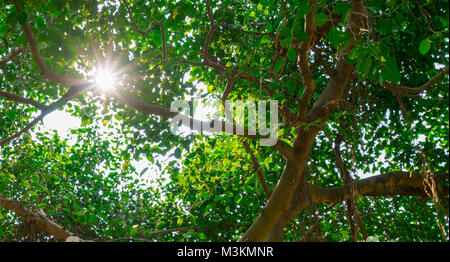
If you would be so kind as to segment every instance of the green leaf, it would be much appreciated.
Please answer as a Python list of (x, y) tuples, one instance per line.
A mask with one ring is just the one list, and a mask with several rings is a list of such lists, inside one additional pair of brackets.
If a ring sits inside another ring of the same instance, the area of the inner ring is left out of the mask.
[(283, 26), (280, 30), (281, 35), (285, 37), (286, 38), (291, 38), (292, 34), (291, 32), (291, 28), (285, 25), (286, 26)]
[(290, 47), (287, 53), (287, 56), (290, 62), (294, 63), (296, 62), (297, 54), (294, 48)]
[(144, 168), (140, 173), (139, 175), (141, 178), (144, 173), (145, 175), (145, 173), (149, 168), (150, 167), (148, 167)]
[(293, 32), (295, 36), (298, 41), (304, 42), (308, 40), (308, 36), (307, 36), (306, 32), (304, 32), (302, 27), (300, 26), (294, 26), (293, 28)]
[(420, 53), (423, 55), (427, 54), (429, 52), (431, 45), (431, 40), (428, 38), (425, 39), (420, 42), (419, 49)]
[(35, 21), (38, 28), (42, 30), (46, 28), (45, 22), (43, 18), (39, 16), (36, 16)]
[[(50, 2), (50, 7), (54, 9), (55, 10), (59, 11), (64, 9), (66, 4), (66, 1), (64, 0), (54, 0)], [(94, 3), (97, 1), (91, 1)], [(68, 0), (67, 2), (69, 2)]]
[(288, 88), (289, 93), (293, 95), (295, 95), (295, 90), (297, 86), (297, 85), (296, 81), (295, 81), (291, 79), (289, 80), (288, 80), (286, 84)]
[(69, 2), (69, 6), (72, 11), (76, 11), (79, 10), (82, 5), (83, 4), (81, 0), (69, 0), (71, 1), (67, 1)]
[(350, 10), (352, 7), (349, 3), (345, 2), (338, 2), (333, 9), (333, 13), (345, 16)]
[(130, 164), (130, 162), (131, 161), (127, 160), (122, 164), (122, 171), (126, 171), (128, 168)]
[(387, 57), (386, 56), (383, 70), (381, 74), (383, 82), (384, 81), (388, 81), (393, 83), (397, 83), (400, 79), (401, 77), (400, 72), (397, 66), (397, 62), (396, 62), (395, 58), (391, 57)]
[(29, 190), (28, 193), (29, 195), (37, 197), (39, 195), (34, 191)]
[(281, 47), (285, 48), (289, 48), (290, 47), (292, 42), (292, 38), (291, 37), (280, 41), (280, 43)]
[(269, 32), (273, 32), (273, 28), (272, 24), (268, 23), (266, 26), (266, 31)]
[(278, 59), (274, 66), (273, 70), (275, 75), (279, 72), (285, 63), (286, 59), (285, 57)]
[(174, 155), (178, 160), (181, 156), (182, 151), (178, 148), (176, 148), (174, 152)]
[(16, 118), (16, 111), (14, 110), (9, 110), (7, 111), (6, 111), (5, 115), (6, 113), (6, 116), (11, 120), (9, 121), (14, 121)]
[(367, 77), (371, 68), (373, 61), (374, 60), (372, 56), (370, 56), (365, 59), (362, 59), (360, 63), (358, 65), (358, 70), (360, 74), (362, 77), (363, 78)]
[(352, 39), (346, 39), (346, 33), (344, 33), (340, 35), (340, 41), (337, 47), (337, 49), (339, 53), (344, 51), (345, 50), (349, 47), (355, 44), (355, 41)]
[(56, 211), (50, 209), (46, 211), (46, 215), (49, 216), (57, 214), (56, 213)]
[(121, 121), (122, 120), (122, 116), (118, 114), (115, 114), (114, 117), (116, 120)]
[(369, 81), (373, 81), (378, 75), (380, 66), (380, 61), (378, 60), (374, 60), (374, 61), (368, 74), (368, 79)]
[(260, 42), (261, 44), (265, 44), (270, 42), (272, 41), (270, 37), (268, 35), (264, 35), (261, 39)]
[(297, 15), (299, 17), (303, 17), (305, 15), (309, 14), (311, 11), (311, 7), (306, 4), (307, 3), (303, 3), (299, 5), (299, 7)]
[(18, 21), (18, 13), (12, 13), (6, 17), (6, 23), (10, 26), (12, 27), (16, 25)]
[(344, 61), (348, 64), (354, 63), (356, 61), (358, 53), (356, 48), (353, 48), (348, 54), (346, 58), (346, 61)]
[(340, 41), (340, 33), (338, 29), (335, 26), (331, 28), (330, 31), (328, 35), (328, 39), (333, 46), (336, 47), (337, 47)]
[(9, 28), (6, 24), (2, 23), (4, 24), (0, 24), (0, 36), (2, 36)]
[(31, 181), (35, 183), (38, 183), (39, 181), (39, 176), (38, 176), (35, 174), (33, 174), (30, 178)]
[(22, 12), (18, 13), (18, 21), (21, 25), (25, 24), (27, 20), (27, 16), (25, 12)]
[(133, 227), (130, 231), (130, 235), (133, 236), (137, 235), (139, 232), (139, 227), (135, 226), (137, 227)]
[(87, 118), (83, 118), (81, 124), (82, 127), (84, 127), (90, 124), (92, 120), (92, 119), (85, 117)]
[(317, 13), (319, 14), (316, 14), (315, 18), (315, 22), (316, 26), (320, 26), (326, 23), (329, 19), (329, 18), (326, 14), (322, 13)]
[(382, 19), (378, 20), (377, 25), (377, 27), (380, 33), (384, 35), (391, 33), (392, 29), (392, 19), (388, 18), (384, 19)]
[(45, 203), (41, 203), (37, 205), (36, 208), (37, 209), (43, 208), (47, 206), (47, 204)]

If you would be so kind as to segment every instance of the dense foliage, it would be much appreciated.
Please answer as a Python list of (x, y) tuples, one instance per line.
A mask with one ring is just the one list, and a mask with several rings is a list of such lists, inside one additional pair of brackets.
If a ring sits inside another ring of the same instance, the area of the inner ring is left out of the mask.
[[(251, 240), (356, 241), (376, 237), (382, 241), (448, 241), (449, 104), (448, 95), (449, 8), (447, 0), (408, 1), (268, 0), (203, 0), (199, 1), (97, 0), (0, 0), (0, 241), (48, 241), (61, 240), (41, 226), (33, 216), (44, 216), (72, 234), (86, 240), (103, 241), (223, 241)], [(164, 111), (174, 100), (191, 99), (191, 104), (225, 100), (278, 100), (280, 124), (276, 146), (261, 146), (258, 137), (188, 132), (177, 136), (170, 131), (170, 114)], [(41, 119), (56, 110), (63, 110), (80, 119), (82, 124), (65, 138), (44, 128)], [(114, 72), (114, 90), (99, 90), (91, 80), (101, 67)], [(150, 168), (135, 168), (136, 160), (147, 161)], [(30, 213), (17, 212), (18, 206)]]

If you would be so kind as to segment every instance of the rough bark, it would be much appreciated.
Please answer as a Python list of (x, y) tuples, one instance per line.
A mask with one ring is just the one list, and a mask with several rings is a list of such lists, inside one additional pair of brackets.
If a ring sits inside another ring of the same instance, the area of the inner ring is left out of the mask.
[(68, 231), (48, 218), (43, 212), (30, 209), (24, 206), (20, 201), (12, 200), (0, 195), (0, 206), (15, 213), (28, 223), (34, 223), (37, 228), (43, 232), (53, 236), (57, 241), (67, 241), (69, 237), (73, 237), (73, 239), (80, 239), (76, 242), (80, 242), (85, 241), (80, 238), (73, 235), (75, 234)]
[[(427, 197), (426, 193), (424, 189), (423, 175), (415, 173), (405, 172), (394, 172), (386, 174), (371, 177), (356, 181), (354, 183), (355, 194), (359, 196), (394, 196), (398, 195), (409, 196), (418, 196)], [(310, 189), (313, 203), (321, 203), (332, 204), (353, 198), (349, 185), (333, 188), (328, 188), (311, 185), (307, 185)], [(439, 195), (448, 197), (449, 187), (440, 183), (437, 189)], [(435, 175), (435, 179), (437, 182), (449, 179), (449, 173), (442, 173)]]

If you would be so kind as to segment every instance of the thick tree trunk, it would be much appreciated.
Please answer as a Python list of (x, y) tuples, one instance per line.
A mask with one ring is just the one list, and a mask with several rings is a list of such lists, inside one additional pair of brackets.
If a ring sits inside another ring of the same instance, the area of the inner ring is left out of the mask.
[(279, 182), (265, 206), (258, 217), (252, 225), (242, 237), (239, 241), (248, 241), (252, 242), (257, 241), (264, 241), (271, 232), (280, 219), (280, 216), (289, 209), (290, 203), (295, 190), (297, 188), (301, 175), (303, 169), (306, 163), (307, 153), (304, 157), (300, 158), (298, 162), (294, 163), (288, 160)]
[(293, 195), (291, 202), (288, 209), (281, 215), (278, 221), (268, 235), (264, 241), (271, 242), (279, 242), (283, 241), (284, 228), (290, 223), (293, 218), (300, 214), (302, 210), (308, 206), (311, 202), (309, 196), (308, 188), (305, 179), (305, 171), (302, 175), (303, 180), (299, 184)]

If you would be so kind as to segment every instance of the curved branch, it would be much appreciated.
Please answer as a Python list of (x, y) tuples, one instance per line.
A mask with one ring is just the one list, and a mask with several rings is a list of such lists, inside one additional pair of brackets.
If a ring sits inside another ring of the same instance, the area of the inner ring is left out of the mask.
[(206, 6), (210, 23), (211, 26), (205, 41), (204, 43), (203, 52), (203, 56), (206, 61), (210, 59), (209, 52), (209, 46), (213, 35), (215, 31), (215, 25), (214, 20), (212, 14), (210, 3), (210, 0), (206, 0)]
[(434, 84), (438, 82), (444, 75), (448, 75), (449, 73), (449, 67), (447, 67), (431, 79), (421, 86), (417, 88), (412, 88), (404, 86), (398, 85), (393, 84), (385, 81), (382, 82), (382, 85), (392, 92), (398, 91), (397, 92), (401, 95), (411, 97), (417, 97), (416, 93), (417, 94), (420, 93), (428, 89)]
[[(415, 173), (405, 172), (393, 172), (385, 174), (371, 177), (356, 181), (353, 182), (353, 185), (349, 185), (333, 188), (328, 188), (311, 185), (308, 185), (310, 191), (312, 195), (312, 201), (315, 203), (321, 203), (332, 204), (353, 198), (353, 196), (350, 187), (354, 185), (354, 193), (358, 196), (393, 196), (397, 195), (410, 196), (417, 196), (428, 197), (424, 189), (423, 179), (423, 175)], [(449, 189), (448, 186), (440, 185), (438, 188), (439, 194), (448, 196)], [(441, 173), (434, 176), (437, 181), (448, 180), (449, 176), (449, 173)]]
[(134, 27), (134, 30), (142, 35), (147, 38), (147, 46), (148, 44), (148, 35), (149, 33), (156, 24), (159, 25), (161, 33), (161, 37), (163, 46), (163, 60), (167, 60), (167, 51), (165, 37), (165, 32), (164, 25), (162, 21), (152, 21), (148, 27), (145, 31), (141, 30), (133, 18), (131, 10), (128, 4), (127, 0), (123, 0), (124, 5), (127, 10), (130, 20)]
[(308, 59), (309, 51), (312, 45), (313, 44), (316, 26), (315, 27), (314, 21), (316, 6), (317, 1), (311, 0), (309, 4), (311, 8), (310, 14), (305, 15), (305, 32), (307, 33), (308, 39), (307, 41), (302, 43), (300, 48), (299, 55), (298, 59), (301, 72), (305, 87), (304, 91), (300, 98), (299, 105), (299, 110), (297, 120), (303, 121), (306, 119), (306, 115), (310, 100), (316, 88), (309, 64), (308, 63)]
[[(35, 124), (41, 120), (48, 114), (77, 96), (94, 87), (94, 84), (86, 80), (70, 78), (53, 72), (49, 69), (41, 56), (38, 49), (36, 40), (32, 31), (32, 29), (28, 22), (25, 22), (22, 26), (23, 30), (31, 51), (32, 56), (41, 71), (41, 77), (63, 85), (70, 86), (69, 90), (59, 99), (48, 107), (38, 104), (34, 101), (11, 94), (3, 93), (3, 96), (16, 101), (31, 104), (41, 109), (41, 114), (21, 130), (9, 137), (0, 141), (0, 146), (10, 142), (12, 140), (19, 137), (24, 133), (31, 129)], [(17, 1), (14, 1), (17, 11), (22, 12), (21, 8)]]
[[(68, 87), (76, 86), (84, 84), (87, 80), (76, 79), (57, 74), (51, 71), (47, 66), (44, 60), (41, 56), (37, 46), (37, 43), (35, 38), (31, 27), (27, 21), (22, 26), (23, 30), (31, 51), (32, 56), (39, 68), (41, 72), (41, 77), (63, 85), (70, 86)], [(17, 11), (22, 11), (20, 7), (17, 3), (17, 1), (14, 1)]]
[[(70, 236), (74, 237), (76, 236), (51, 220), (41, 211), (36, 211), (25, 207), (20, 201), (12, 200), (0, 195), (0, 206), (15, 213), (28, 223), (35, 222), (36, 227), (45, 233), (51, 235), (58, 241), (66, 242)], [(85, 241), (78, 237), (79, 242)]]
[(70, 86), (70, 87), (79, 85), (84, 83), (87, 80), (76, 79), (57, 74), (53, 72), (49, 69), (41, 56), (37, 47), (37, 44), (35, 39), (30, 25), (26, 21), (22, 26), (27, 40), (30, 47), (32, 56), (39, 68), (41, 72), (41, 77), (63, 85)]

